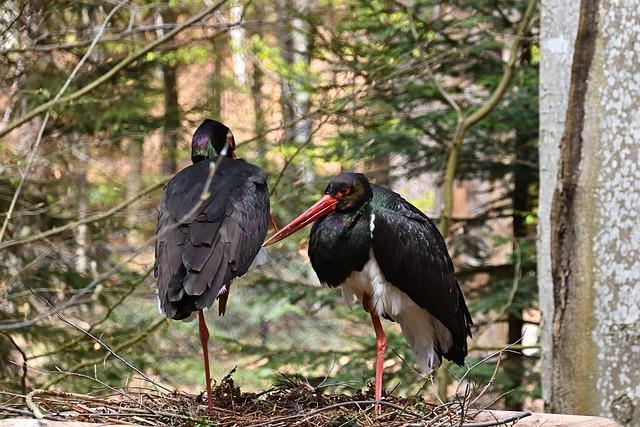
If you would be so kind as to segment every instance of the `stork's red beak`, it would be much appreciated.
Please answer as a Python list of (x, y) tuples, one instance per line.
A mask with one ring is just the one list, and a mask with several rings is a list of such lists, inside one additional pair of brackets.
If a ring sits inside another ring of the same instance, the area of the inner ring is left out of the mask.
[(263, 244), (263, 248), (282, 240), (307, 225), (335, 210), (338, 200), (334, 197), (330, 195), (324, 195), (322, 198), (291, 222), (282, 228)]

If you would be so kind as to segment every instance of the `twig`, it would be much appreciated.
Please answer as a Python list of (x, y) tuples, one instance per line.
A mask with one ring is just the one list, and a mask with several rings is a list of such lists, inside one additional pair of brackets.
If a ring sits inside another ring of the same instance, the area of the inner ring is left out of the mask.
[(11, 290), (14, 283), (20, 276), (22, 274), (39, 265), (41, 261), (45, 259), (53, 250), (53, 248), (49, 247), (35, 258), (28, 263), (20, 269), (20, 271), (16, 272), (13, 276), (8, 279), (3, 290), (3, 295), (6, 295), (9, 299), (9, 291)]
[[(135, 404), (138, 404), (138, 400), (135, 399), (131, 396), (125, 392), (119, 389), (115, 388), (104, 382), (95, 377), (75, 372), (66, 372), (59, 369), (56, 371), (44, 370), (46, 369), (32, 367), (32, 369), (48, 374), (55, 373), (62, 373), (68, 376), (74, 376), (94, 381), (111, 391), (118, 395), (123, 397), (131, 401)], [(53, 395), (56, 393), (65, 393), (52, 390), (46, 390), (48, 395)], [(157, 413), (147, 408), (145, 409), (153, 413)], [(85, 396), (83, 395), (77, 395), (80, 396)]]
[(126, 200), (110, 209), (104, 212), (89, 216), (81, 220), (74, 221), (61, 226), (52, 228), (47, 230), (22, 239), (16, 239), (8, 241), (4, 243), (0, 243), (0, 251), (18, 245), (29, 243), (74, 229), (81, 225), (104, 220), (125, 209), (134, 202), (161, 187), (167, 183), (170, 177), (168, 177), (150, 186)]
[[(5, 27), (0, 33), (0, 38), (2, 38), (13, 26), (19, 19), (22, 15), (25, 8), (29, 3), (30, 2), (25, 1), (20, 7), (20, 8), (16, 13), (15, 17), (12, 18), (11, 22), (8, 23)], [(10, 6), (9, 9), (10, 10), (15, 6)], [(6, 12), (7, 10), (6, 9), (2, 12)]]
[(21, 355), (23, 360), (22, 366), (21, 387), (23, 394), (26, 394), (27, 387), (26, 386), (26, 379), (28, 372), (28, 359), (25, 353), (19, 345), (15, 341), (12, 336), (5, 332), (0, 332), (0, 334), (4, 335), (14, 347)]
[[(466, 379), (472, 370), (479, 366), (486, 361), (491, 359), (496, 356), (500, 356), (501, 357), (503, 353), (509, 350), (512, 346), (517, 344), (517, 342), (508, 345), (498, 351), (491, 354), (482, 359), (470, 367), (462, 376), (459, 380), (461, 382)], [(519, 342), (522, 338), (518, 340)]]
[[(15, 47), (0, 49), (0, 56), (6, 55), (12, 53), (20, 53), (33, 52), (46, 53), (58, 50), (68, 50), (86, 46), (90, 44), (91, 40), (84, 39), (72, 42), (59, 43), (55, 44), (35, 45), (28, 47)], [(139, 33), (155, 31), (159, 29), (166, 30), (170, 30), (175, 28), (180, 24), (172, 23), (167, 23), (159, 25), (143, 25), (111, 34), (102, 38), (99, 43), (105, 43), (119, 41), (123, 39)], [(247, 20), (240, 22), (225, 22), (221, 23), (192, 25), (191, 28), (208, 29), (216, 30), (221, 28), (226, 30), (238, 27), (266, 26), (275, 24), (281, 22), (280, 20)]]
[(475, 332), (475, 339), (477, 340), (492, 326), (505, 315), (506, 311), (511, 307), (518, 289), (520, 280), (522, 275), (521, 268), (521, 250), (517, 240), (514, 240), (514, 253), (516, 258), (514, 266), (514, 271), (512, 283), (506, 302), (501, 307), (497, 313), (493, 318), (493, 320), (486, 323), (483, 328)]
[[(72, 297), (66, 302), (58, 306), (47, 312), (37, 316), (32, 319), (19, 322), (0, 324), (0, 331), (20, 329), (32, 326), (36, 324), (40, 321), (46, 319), (59, 313), (76, 304), (80, 298), (93, 290), (96, 286), (124, 268), (126, 264), (137, 256), (137, 255), (141, 250), (136, 251), (124, 261), (116, 265), (106, 272), (101, 274), (93, 280), (88, 285), (81, 289)], [(149, 239), (143, 247), (149, 242), (150, 242), (154, 239)]]
[(29, 411), (17, 408), (14, 408), (6, 406), (0, 406), (0, 411), (5, 411), (16, 414), (21, 415), (33, 416), (33, 413)]
[(285, 162), (277, 178), (270, 191), (270, 195), (275, 194), (276, 190), (288, 167), (292, 162), (299, 154), (302, 150), (312, 142), (313, 137), (329, 119), (329, 116), (326, 116), (324, 120), (319, 123), (313, 131), (309, 135), (306, 141), (299, 145), (293, 154), (289, 157), (285, 159)]
[(33, 402), (33, 397), (39, 393), (37, 392), (41, 392), (44, 390), (40, 390), (36, 389), (26, 395), (25, 400), (26, 405), (37, 419), (43, 419), (44, 415), (41, 411), (39, 407)]
[[(153, 266), (146, 270), (141, 278), (135, 282), (131, 284), (129, 289), (114, 303), (110, 306), (107, 307), (107, 311), (101, 319), (91, 324), (88, 330), (90, 332), (109, 318), (116, 308), (122, 304), (137, 288), (140, 284), (144, 282), (145, 280), (153, 270)], [(72, 347), (81, 342), (85, 335), (81, 335), (75, 339), (61, 346), (54, 350), (31, 356), (31, 360), (39, 358), (53, 355)]]
[(97, 79), (68, 95), (59, 99), (55, 99), (47, 102), (35, 108), (16, 120), (0, 131), (0, 138), (6, 135), (7, 133), (35, 117), (47, 111), (58, 104), (66, 104), (82, 96), (108, 81), (115, 75), (135, 61), (139, 59), (158, 46), (166, 42), (174, 37), (183, 30), (198, 22), (221, 7), (227, 0), (223, 0), (206, 9), (175, 28), (166, 34), (163, 38), (157, 39), (122, 60), (107, 72)]
[[(477, 351), (496, 351), (504, 348), (504, 345), (473, 345), (468, 348), (468, 352)], [(512, 345), (508, 348), (514, 352), (519, 352), (523, 350), (535, 349), (538, 350), (541, 348), (541, 344), (524, 345), (526, 344), (518, 344), (516, 345)]]
[[(15, 192), (1, 229), (0, 230), (0, 242), (2, 241), (4, 234), (9, 222), (25, 180), (28, 175), (30, 167), (42, 139), (50, 114), (49, 107), (41, 111), (46, 111), (46, 114), (41, 125), (37, 138), (29, 154), (25, 168), (18, 186)], [(91, 44), (84, 55), (73, 70), (61, 88), (51, 102), (52, 105), (58, 102), (76, 75), (79, 70), (84, 64), (95, 47), (105, 30), (108, 23), (115, 13), (124, 3), (118, 3), (108, 14), (99, 29)], [(0, 131), (0, 138), (12, 129), (13, 123)]]
[[(145, 338), (149, 334), (162, 325), (167, 323), (167, 319), (163, 317), (157, 320), (153, 323), (144, 331), (140, 334), (132, 338), (117, 345), (112, 348), (99, 338), (95, 336), (88, 331), (69, 321), (59, 314), (56, 314), (58, 318), (65, 323), (82, 332), (104, 347), (108, 352), (122, 362), (128, 367), (140, 375), (150, 383), (168, 392), (172, 392), (169, 388), (165, 387), (153, 380), (117, 353), (117, 352), (133, 345)], [(100, 358), (79, 363), (70, 370), (73, 371), (100, 362), (104, 358)], [(61, 381), (63, 377), (58, 377), (43, 384), (42, 388), (47, 388)]]
[(501, 358), (498, 358), (495, 366), (491, 376), (489, 380), (482, 390), (481, 390), (475, 398), (470, 402), (469, 406), (471, 406), (475, 404), (494, 383), (499, 367), (501, 362)]
[(378, 404), (400, 410), (408, 414), (418, 418), (424, 418), (424, 414), (419, 414), (411, 411), (407, 411), (406, 408), (396, 404), (382, 400), (383, 401), (369, 400), (365, 400), (363, 401), (352, 401), (342, 402), (330, 405), (311, 411), (307, 413), (299, 414), (273, 419), (263, 423), (253, 424), (247, 427), (256, 427), (269, 426), (281, 422), (301, 418), (307, 418), (315, 416), (323, 412), (340, 407), (354, 405), (358, 406), (363, 405), (369, 405), (373, 408), (374, 405)]
[[(431, 79), (437, 92), (441, 97), (456, 113), (458, 119), (458, 123), (460, 123), (462, 119), (462, 111), (460, 107), (453, 97), (444, 89), (437, 79), (433, 72), (431, 65), (427, 62), (425, 66), (425, 70)], [(409, 5), (404, 5), (409, 19), (410, 28), (415, 42), (419, 42), (419, 36), (415, 24), (415, 18), (412, 10)]]

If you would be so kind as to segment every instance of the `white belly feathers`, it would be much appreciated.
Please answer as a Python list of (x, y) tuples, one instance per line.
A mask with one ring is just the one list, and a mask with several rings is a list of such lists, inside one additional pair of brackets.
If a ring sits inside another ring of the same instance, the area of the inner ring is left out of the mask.
[(362, 271), (354, 271), (341, 286), (344, 298), (350, 306), (356, 299), (361, 302), (365, 293), (371, 296), (372, 311), (379, 316), (385, 314), (400, 324), (403, 334), (417, 356), (418, 363), (422, 372), (426, 374), (440, 365), (440, 360), (434, 348), (436, 341), (442, 351), (446, 351), (452, 344), (452, 336), (446, 327), (438, 320), (411, 300), (408, 295), (386, 281), (372, 251), (369, 260)]

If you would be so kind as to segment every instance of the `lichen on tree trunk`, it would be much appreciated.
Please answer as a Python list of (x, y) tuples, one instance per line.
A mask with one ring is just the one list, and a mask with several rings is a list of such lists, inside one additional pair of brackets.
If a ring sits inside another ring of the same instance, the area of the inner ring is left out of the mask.
[[(640, 425), (640, 376), (640, 280), (640, 220), (640, 176), (638, 164), (640, 140), (640, 78), (640, 9), (631, 1), (617, 0), (583, 1), (580, 5), (580, 19), (575, 42), (570, 87), (563, 134), (560, 143), (557, 175), (550, 186), (541, 172), (541, 198), (554, 188), (551, 210), (541, 210), (539, 255), (541, 299), (544, 319), (543, 346), (543, 384), (545, 400), (551, 411), (611, 416), (624, 425)], [(541, 128), (554, 111), (545, 110), (544, 85), (559, 76), (542, 72), (541, 81)], [(562, 64), (545, 45), (554, 34), (546, 31), (543, 12), (542, 35), (542, 62), (547, 54), (557, 65)], [(551, 0), (543, 4), (543, 11), (565, 18), (563, 8), (550, 8), (558, 2)], [(557, 141), (543, 134), (540, 150), (552, 149)], [(551, 277), (545, 277), (545, 259), (550, 260)], [(563, 114), (556, 105), (555, 115)], [(562, 54), (567, 55), (571, 49), (565, 49)]]

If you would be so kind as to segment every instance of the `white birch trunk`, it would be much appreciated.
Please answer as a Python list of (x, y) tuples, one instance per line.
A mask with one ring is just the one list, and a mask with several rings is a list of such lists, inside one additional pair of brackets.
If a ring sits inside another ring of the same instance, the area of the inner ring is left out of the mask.
[[(544, 0), (542, 26), (541, 119), (541, 164), (551, 168), (541, 170), (540, 207), (539, 280), (544, 320), (543, 333), (543, 384), (545, 400), (552, 411), (611, 416), (624, 426), (640, 426), (640, 253), (640, 86), (640, 9), (636, 1), (626, 0), (581, 1), (580, 22), (575, 43), (569, 33), (575, 26), (575, 3)], [(572, 57), (573, 66), (569, 91), (562, 89)], [(560, 46), (559, 34), (575, 49), (552, 49)], [(564, 125), (556, 122), (558, 117), (566, 117)], [(554, 101), (553, 87), (560, 88)]]
[[(245, 29), (241, 26), (235, 26), (229, 31), (232, 49), (233, 51), (232, 56), (234, 73), (236, 82), (241, 85), (245, 85), (248, 82), (246, 61), (244, 47)], [(234, 2), (231, 7), (231, 22), (234, 23), (240, 22), (244, 9), (243, 3), (238, 2)]]
[(551, 369), (547, 369), (553, 362), (551, 325), (553, 318), (553, 283), (551, 269), (550, 244), (551, 238), (551, 205), (557, 179), (560, 141), (564, 130), (575, 38), (577, 33), (579, 13), (579, 2), (568, 2), (564, 0), (542, 0), (540, 13), (541, 37), (540, 44), (541, 56), (539, 94), (540, 134), (539, 150), (540, 178), (538, 221), (537, 262), (540, 307), (542, 314), (541, 344), (543, 349), (541, 377), (542, 381), (542, 391), (545, 402), (550, 402)]

